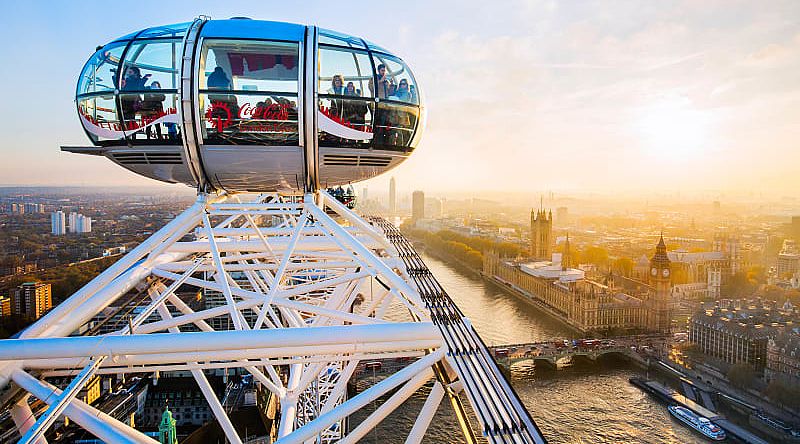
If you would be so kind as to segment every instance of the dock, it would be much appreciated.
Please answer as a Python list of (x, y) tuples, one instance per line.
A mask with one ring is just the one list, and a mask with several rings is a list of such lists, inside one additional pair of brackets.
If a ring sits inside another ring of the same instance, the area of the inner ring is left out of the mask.
[(691, 410), (695, 413), (708, 419), (724, 429), (727, 434), (747, 444), (769, 444), (768, 442), (739, 426), (733, 423), (721, 415), (704, 407), (691, 399), (655, 381), (652, 381), (641, 378), (630, 378), (631, 383), (665, 403), (679, 405), (687, 408)]

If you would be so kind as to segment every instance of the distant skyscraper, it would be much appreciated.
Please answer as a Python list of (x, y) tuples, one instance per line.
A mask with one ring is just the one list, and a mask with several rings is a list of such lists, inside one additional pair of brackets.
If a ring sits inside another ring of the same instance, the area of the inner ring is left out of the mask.
[(558, 221), (560, 226), (562, 226), (568, 223), (568, 208), (563, 206), (561, 207), (556, 208), (556, 221)]
[(426, 203), (427, 205), (426, 213), (428, 214), (428, 217), (437, 219), (443, 217), (443, 205), (441, 199), (437, 198), (429, 198)]
[(51, 233), (54, 235), (64, 235), (66, 232), (66, 227), (65, 214), (61, 211), (57, 211), (52, 213), (51, 214)]
[(68, 218), (68, 229), (70, 233), (76, 233), (77, 231), (77, 223), (78, 213), (74, 212), (70, 212)]
[(412, 221), (416, 221), (420, 219), (424, 219), (425, 199), (423, 191), (414, 191), (412, 195)]
[(396, 197), (396, 182), (394, 177), (391, 177), (389, 185), (389, 211), (390, 215), (394, 216), (397, 212)]
[(361, 198), (362, 202), (366, 203), (366, 202), (368, 199), (368, 188), (363, 186)]
[[(69, 233), (90, 233), (92, 230), (92, 220), (90, 217), (74, 212), (70, 212), (68, 220), (70, 225), (68, 227)], [(62, 213), (62, 218), (64, 214), (60, 211), (57, 213)]]
[(44, 213), (44, 206), (43, 204), (35, 203), (24, 203), (24, 213), (35, 214), (33, 213), (39, 214)]
[(76, 228), (75, 233), (90, 233), (92, 230), (92, 220), (90, 217), (82, 215), (83, 214), (78, 214), (76, 222)]
[(800, 216), (792, 216), (791, 221), (791, 228), (792, 236), (796, 239), (800, 239)]

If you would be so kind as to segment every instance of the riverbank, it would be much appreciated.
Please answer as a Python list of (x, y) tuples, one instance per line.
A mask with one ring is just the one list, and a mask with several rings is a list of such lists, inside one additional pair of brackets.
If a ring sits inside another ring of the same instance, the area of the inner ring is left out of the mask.
[[(459, 297), (462, 293), (459, 288), (448, 285), (446, 287), (451, 295), (456, 297), (458, 305), (465, 308), (468, 316), (475, 319), (479, 331), (495, 331), (500, 334), (506, 334), (506, 329), (498, 325), (497, 319), (509, 320), (508, 315), (493, 313), (498, 304), (505, 304), (512, 301), (517, 301), (515, 305), (531, 307), (525, 309), (536, 313), (537, 320), (546, 318), (559, 325), (560, 332), (550, 336), (536, 338), (536, 340), (551, 340), (567, 337), (579, 337), (580, 331), (564, 321), (558, 316), (511, 288), (485, 276), (482, 273), (445, 253), (426, 246), (415, 239), (415, 246), (432, 258), (431, 263), (441, 261), (459, 274), (470, 279), (475, 285), (482, 281), (482, 286), (475, 286), (486, 292), (486, 296), (470, 303), (481, 301), (482, 306), (470, 315), (469, 304)], [(654, 356), (649, 360), (644, 356), (630, 354), (625, 357), (625, 366), (640, 374), (658, 374), (659, 380), (666, 381), (680, 391), (681, 383), (679, 375), (660, 364)], [(715, 403), (724, 409), (726, 416), (735, 417), (737, 425), (755, 431), (756, 428), (749, 424), (747, 415), (738, 414), (728, 405), (728, 401), (723, 399)], [(541, 381), (549, 386), (559, 380), (573, 380), (575, 376), (570, 372), (563, 373), (559, 370), (558, 377), (549, 376)], [(487, 343), (502, 344), (509, 344), (535, 341), (518, 340), (514, 337), (504, 341), (499, 341), (487, 333)], [(525, 366), (515, 371), (515, 379), (524, 378)], [(486, 316), (482, 313), (492, 313), (486, 323), (481, 323), (481, 318)], [(485, 301), (486, 297), (492, 297), (492, 307)], [(533, 376), (537, 373), (531, 368), (531, 377), (541, 378), (543, 376)], [(504, 301), (500, 294), (512, 297)], [(437, 276), (443, 273), (433, 270)], [(619, 384), (626, 384), (627, 378)], [(534, 396), (542, 396), (538, 392)], [(580, 384), (575, 380), (573, 384)]]
[(565, 325), (581, 335), (585, 335), (590, 332), (585, 330), (565, 316), (561, 314), (557, 311), (533, 297), (523, 290), (508, 282), (496, 276), (490, 276), (480, 273), (480, 276), (486, 281), (501, 289), (505, 292), (516, 297), (520, 298), (526, 302), (534, 306), (549, 316), (560, 321)]
[[(673, 442), (685, 444), (704, 444), (702, 438), (672, 419), (665, 407), (628, 383), (630, 377), (643, 376), (646, 372), (626, 360), (603, 359), (595, 363), (584, 362), (556, 371), (537, 371), (531, 363), (520, 363), (513, 367), (511, 383), (551, 444), (571, 444), (577, 442), (589, 442), (601, 444), (614, 444), (622, 442), (650, 444)], [(531, 343), (579, 337), (575, 331), (528, 302), (483, 279), (478, 273), (472, 272), (441, 254), (423, 254), (423, 260), (488, 345)], [(452, 437), (430, 440), (437, 443), (452, 442)], [(417, 409), (408, 414), (408, 422), (416, 418)]]
[(476, 269), (465, 262), (448, 253), (431, 248), (418, 238), (407, 237), (418, 251), (423, 252), (440, 260), (445, 261), (449, 264), (455, 264), (459, 270), (474, 276), (480, 277), (482, 276), (482, 272)]

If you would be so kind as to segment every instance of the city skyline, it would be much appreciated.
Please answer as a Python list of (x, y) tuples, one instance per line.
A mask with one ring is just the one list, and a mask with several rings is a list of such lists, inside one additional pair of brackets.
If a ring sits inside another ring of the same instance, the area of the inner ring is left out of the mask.
[[(3, 110), (3, 121), (14, 131), (1, 149), (11, 161), (0, 167), (4, 185), (85, 185), (158, 186), (100, 158), (84, 158), (58, 151), (61, 144), (89, 145), (75, 118), (73, 95), (78, 73), (94, 48), (138, 28), (188, 20), (201, 13), (218, 18), (241, 15), (255, 18), (316, 23), (321, 26), (353, 32), (383, 43), (410, 61), (427, 97), (428, 130), (415, 155), (391, 173), (410, 188), (444, 192), (459, 190), (524, 191), (534, 189), (607, 192), (632, 189), (644, 191), (707, 189), (711, 190), (776, 192), (792, 196), (799, 183), (789, 166), (797, 162), (798, 78), (794, 74), (800, 66), (800, 28), (792, 18), (800, 14), (797, 2), (775, 2), (766, 7), (747, 3), (654, 5), (585, 3), (579, 6), (546, 2), (521, 2), (507, 8), (475, 4), (408, 4), (407, 11), (415, 20), (388, 23), (372, 8), (351, 14), (315, 2), (302, 9), (284, 5), (256, 6), (241, 4), (212, 5), (146, 3), (123, 15), (97, 10), (74, 12), (67, 4), (23, 4), (9, 14), (10, 21), (0, 32), (6, 41), (25, 40), (30, 46), (5, 45), (0, 55), (19, 66), (42, 67), (21, 73), (10, 69), (0, 74), (4, 97), (17, 106)], [(377, 190), (388, 185), (389, 174), (363, 183)], [(21, 83), (37, 84), (37, 88), (19, 88)], [(40, 116), (46, 108), (47, 121), (29, 116)], [(36, 164), (35, 171), (22, 166)]]

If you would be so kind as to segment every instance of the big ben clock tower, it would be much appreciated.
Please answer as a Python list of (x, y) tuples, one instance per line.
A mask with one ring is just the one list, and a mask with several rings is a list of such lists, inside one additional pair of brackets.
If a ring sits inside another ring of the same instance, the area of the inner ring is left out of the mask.
[(654, 255), (650, 261), (650, 275), (649, 282), (652, 288), (648, 295), (646, 303), (647, 307), (647, 320), (646, 324), (648, 329), (664, 333), (669, 333), (670, 329), (671, 319), (669, 307), (670, 297), (671, 278), (670, 261), (667, 254), (666, 247), (662, 233)]

